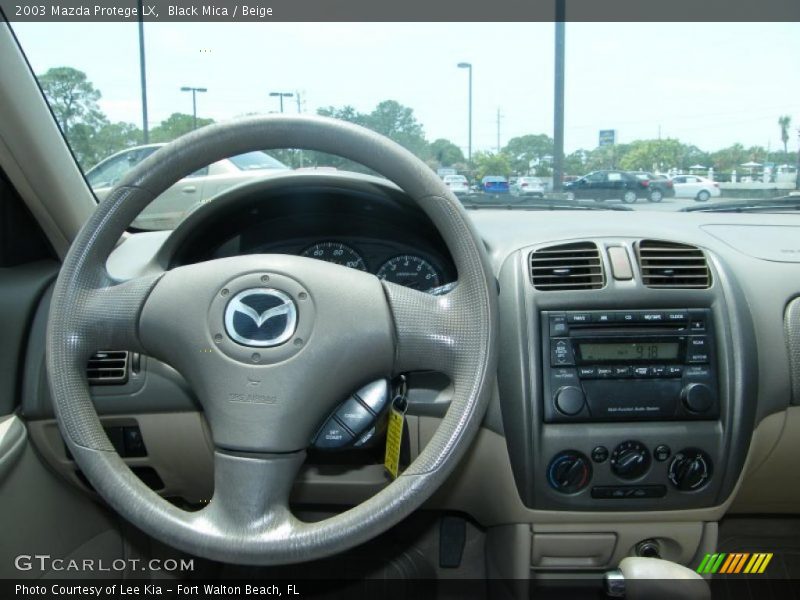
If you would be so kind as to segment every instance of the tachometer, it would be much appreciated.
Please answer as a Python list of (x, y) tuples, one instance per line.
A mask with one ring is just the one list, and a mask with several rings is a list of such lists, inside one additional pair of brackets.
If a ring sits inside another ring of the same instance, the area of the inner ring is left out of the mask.
[(440, 275), (437, 271), (429, 262), (418, 256), (412, 255), (403, 255), (392, 258), (383, 264), (377, 274), (379, 278), (411, 288), (423, 291), (427, 291), (440, 285), (441, 279)]
[(313, 258), (363, 271), (367, 270), (365, 262), (360, 254), (359, 254), (352, 248), (342, 243), (336, 242), (319, 242), (305, 249), (301, 255), (305, 257)]

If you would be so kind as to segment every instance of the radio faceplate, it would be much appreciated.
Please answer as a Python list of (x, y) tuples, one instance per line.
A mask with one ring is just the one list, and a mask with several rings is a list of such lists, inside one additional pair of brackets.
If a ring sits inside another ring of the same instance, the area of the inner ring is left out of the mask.
[(544, 370), (544, 422), (671, 420), (708, 420), (718, 418), (720, 410), (713, 323), (710, 309), (676, 309), (672, 310), (541, 312)]

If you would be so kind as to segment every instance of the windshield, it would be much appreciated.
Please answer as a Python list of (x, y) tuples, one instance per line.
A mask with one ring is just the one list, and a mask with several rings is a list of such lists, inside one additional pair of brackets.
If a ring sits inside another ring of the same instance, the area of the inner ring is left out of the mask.
[[(681, 211), (688, 207), (733, 201), (762, 202), (786, 196), (797, 187), (800, 86), (795, 59), (800, 55), (800, 23), (566, 23), (563, 105), (553, 93), (557, 59), (554, 23), (327, 23), (145, 22), (141, 47), (137, 23), (17, 22), (11, 23), (78, 163), (99, 200), (129, 170), (159, 146), (195, 129), (242, 116), (284, 112), (330, 116), (368, 127), (408, 148), (448, 183), (464, 182), (457, 195), (470, 208), (546, 207), (557, 210), (623, 207), (637, 211)], [(149, 229), (173, 228), (192, 210), (234, 186), (259, 178), (282, 176), (298, 168), (366, 172), (363, 166), (326, 154), (288, 148), (243, 154), (189, 175), (159, 197), (135, 225)], [(563, 145), (559, 145), (555, 121), (563, 110)]]
[(259, 151), (255, 151), (236, 156), (230, 158), (230, 161), (239, 169), (243, 171), (253, 170), (274, 169), (287, 169), (288, 167), (265, 152)]

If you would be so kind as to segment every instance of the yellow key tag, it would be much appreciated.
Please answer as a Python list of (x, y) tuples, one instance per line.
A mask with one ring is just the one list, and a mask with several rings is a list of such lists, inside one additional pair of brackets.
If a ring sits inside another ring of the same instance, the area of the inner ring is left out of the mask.
[(384, 466), (394, 480), (399, 475), (399, 466), (401, 446), (404, 424), (404, 420), (405, 410), (400, 411), (397, 407), (397, 402), (393, 401), (389, 414), (388, 420)]

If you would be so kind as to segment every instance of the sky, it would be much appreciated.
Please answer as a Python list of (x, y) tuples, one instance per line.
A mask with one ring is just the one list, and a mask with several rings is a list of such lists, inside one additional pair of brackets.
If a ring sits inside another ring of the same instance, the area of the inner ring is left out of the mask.
[[(268, 96), (273, 91), (300, 93), (302, 112), (314, 112), (320, 107), (350, 105), (369, 113), (381, 100), (392, 99), (413, 108), (429, 140), (446, 137), (467, 151), (468, 72), (455, 66), (461, 61), (473, 64), (473, 151), (497, 149), (498, 121), (501, 147), (512, 137), (533, 133), (553, 134), (554, 25), (550, 23), (146, 23), (145, 28), (149, 120), (151, 128), (174, 112), (191, 113), (191, 94), (180, 92), (180, 86), (208, 87), (208, 93), (198, 95), (198, 116), (224, 120), (248, 113), (278, 111), (278, 99)], [(737, 143), (782, 149), (777, 118), (788, 113), (793, 121), (789, 150), (796, 150), (800, 111), (800, 23), (568, 23), (566, 27), (565, 152), (596, 147), (599, 129), (616, 129), (618, 143), (669, 136), (711, 151)], [(83, 70), (102, 94), (100, 106), (112, 121), (142, 122), (137, 25), (133, 23), (14, 23), (13, 28), (36, 74), (61, 65)], [(286, 99), (285, 111), (297, 112), (296, 99)]]

